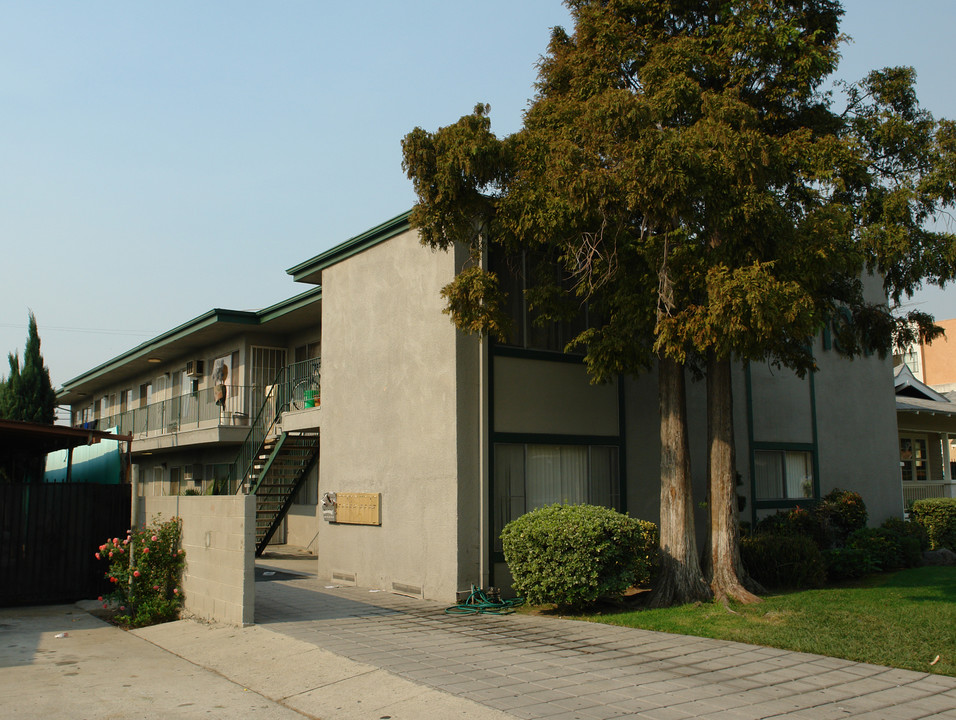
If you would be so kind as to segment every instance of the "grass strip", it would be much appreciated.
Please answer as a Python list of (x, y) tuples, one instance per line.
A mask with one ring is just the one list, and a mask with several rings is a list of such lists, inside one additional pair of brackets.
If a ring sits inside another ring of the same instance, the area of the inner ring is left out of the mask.
[(956, 676), (956, 567), (922, 567), (872, 576), (855, 585), (804, 591), (768, 596), (760, 603), (752, 605), (693, 604), (663, 609), (644, 609), (588, 615), (581, 619), (623, 626), (761, 645), (919, 671)]

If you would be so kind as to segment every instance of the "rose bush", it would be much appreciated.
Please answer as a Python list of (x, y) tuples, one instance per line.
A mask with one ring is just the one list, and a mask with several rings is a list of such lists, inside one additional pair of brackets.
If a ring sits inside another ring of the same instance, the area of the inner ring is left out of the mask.
[(131, 627), (140, 627), (177, 619), (183, 603), (183, 596), (180, 585), (185, 563), (185, 552), (180, 548), (181, 532), (181, 518), (173, 518), (164, 522), (158, 516), (151, 526), (128, 531), (126, 539), (108, 538), (94, 554), (96, 558), (109, 563), (105, 576), (115, 588), (112, 592), (99, 598), (107, 609), (111, 607), (117, 611), (115, 620)]

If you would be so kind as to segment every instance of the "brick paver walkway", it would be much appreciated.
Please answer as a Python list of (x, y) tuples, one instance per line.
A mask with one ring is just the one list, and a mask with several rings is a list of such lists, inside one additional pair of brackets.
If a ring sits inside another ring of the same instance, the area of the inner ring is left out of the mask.
[(915, 720), (919, 718), (956, 718), (956, 678), (908, 671), (750, 645), (528, 615), (492, 616), (448, 616), (440, 604), (357, 588), (326, 589), (326, 583), (311, 578), (256, 583), (256, 622), (272, 630), (448, 693), (458, 695), (522, 718), (558, 720), (607, 720), (611, 718), (746, 720), (770, 718)]

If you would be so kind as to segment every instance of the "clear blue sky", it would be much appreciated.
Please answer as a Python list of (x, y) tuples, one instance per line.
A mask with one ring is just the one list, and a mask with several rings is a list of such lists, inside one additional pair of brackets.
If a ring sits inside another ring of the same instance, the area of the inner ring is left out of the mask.
[[(0, 5), (0, 230), (3, 245), (0, 272), (0, 353), (24, 348), (28, 308), (36, 312), (46, 361), (55, 386), (155, 335), (215, 307), (253, 310), (303, 291), (284, 270), (411, 207), (416, 198), (401, 168), (400, 139), (416, 125), (431, 130), (454, 121), (480, 101), (491, 103), (494, 130), (503, 135), (519, 128), (551, 26), (568, 24), (568, 13), (557, 0), (513, 0), (334, 3), (320, 0), (137, 3), (14, 1)], [(956, 1), (847, 0), (843, 28), (855, 41), (846, 46), (840, 76), (855, 80), (871, 68), (902, 64), (917, 67), (921, 101), (937, 116), (956, 118), (954, 91)], [(941, 318), (956, 317), (956, 290), (931, 295), (924, 306)]]

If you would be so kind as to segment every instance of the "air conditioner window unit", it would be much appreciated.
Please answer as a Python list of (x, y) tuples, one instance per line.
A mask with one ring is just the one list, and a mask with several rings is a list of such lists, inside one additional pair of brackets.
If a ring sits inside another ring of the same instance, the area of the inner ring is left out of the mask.
[(186, 362), (186, 375), (190, 377), (202, 377), (204, 373), (204, 360), (192, 360)]

